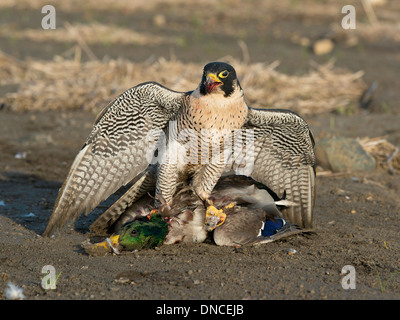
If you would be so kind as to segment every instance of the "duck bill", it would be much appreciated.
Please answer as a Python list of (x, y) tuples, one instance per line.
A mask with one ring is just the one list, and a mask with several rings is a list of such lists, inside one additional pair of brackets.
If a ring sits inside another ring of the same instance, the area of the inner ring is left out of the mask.
[(92, 244), (93, 243), (87, 243), (83, 246), (85, 251), (90, 255), (105, 255), (109, 253), (114, 253), (119, 254), (122, 247), (119, 243), (119, 235), (114, 235), (101, 242)]
[(207, 93), (210, 93), (215, 89), (223, 84), (218, 78), (215, 74), (211, 73), (210, 72), (207, 76), (206, 81), (206, 87)]
[(110, 237), (105, 240), (107, 241), (107, 239), (109, 239), (109, 241), (111, 245), (116, 247), (119, 246), (119, 235), (112, 235), (114, 236), (110, 236)]
[(106, 240), (114, 253), (119, 254), (122, 247), (119, 243), (119, 235), (113, 235), (106, 239)]

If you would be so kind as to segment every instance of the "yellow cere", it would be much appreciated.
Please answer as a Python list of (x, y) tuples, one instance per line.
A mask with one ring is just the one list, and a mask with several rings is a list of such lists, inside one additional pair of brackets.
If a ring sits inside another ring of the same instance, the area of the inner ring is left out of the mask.
[(210, 78), (215, 82), (220, 82), (220, 81), (216, 75), (212, 73), (210, 73), (206, 76)]

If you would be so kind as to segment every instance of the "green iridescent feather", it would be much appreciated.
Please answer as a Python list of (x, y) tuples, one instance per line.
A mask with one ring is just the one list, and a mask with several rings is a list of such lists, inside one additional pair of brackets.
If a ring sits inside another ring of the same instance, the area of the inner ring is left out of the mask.
[(168, 223), (158, 214), (153, 214), (150, 219), (146, 218), (136, 220), (126, 225), (120, 230), (119, 235), (119, 243), (123, 248), (125, 250), (136, 250), (152, 248), (162, 245), (166, 237), (168, 230)]

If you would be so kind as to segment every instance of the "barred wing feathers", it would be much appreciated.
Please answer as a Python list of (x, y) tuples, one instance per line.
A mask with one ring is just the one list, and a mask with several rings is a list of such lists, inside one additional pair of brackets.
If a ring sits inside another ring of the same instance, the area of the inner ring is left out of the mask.
[(172, 91), (154, 82), (148, 82), (129, 89), (116, 98), (100, 113), (83, 149), (77, 155), (57, 198), (52, 215), (44, 234), (48, 236), (52, 234), (69, 220), (74, 220), (84, 211), (88, 213), (122, 186), (132, 181), (138, 180), (148, 167), (149, 163), (149, 156), (155, 150), (157, 139), (150, 140), (148, 135), (152, 129), (163, 129), (169, 120), (174, 117), (184, 101), (185, 93)]
[[(296, 203), (295, 207), (291, 206), (282, 210), (284, 217), (292, 223), (301, 227), (312, 228), (314, 200), (315, 196), (315, 161), (313, 136), (305, 120), (295, 113), (286, 110), (270, 109), (265, 110), (249, 108), (247, 121), (243, 128), (254, 130), (254, 150), (248, 152), (247, 156), (253, 152), (254, 166), (249, 174), (253, 179), (266, 185), (280, 197), (286, 194), (286, 199)], [(243, 161), (246, 161), (245, 157), (236, 158), (233, 169), (237, 169)]]

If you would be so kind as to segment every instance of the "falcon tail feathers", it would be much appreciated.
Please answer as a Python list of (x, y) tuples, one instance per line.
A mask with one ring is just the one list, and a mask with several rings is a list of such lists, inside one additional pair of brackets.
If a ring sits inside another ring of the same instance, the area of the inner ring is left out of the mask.
[[(59, 228), (67, 222), (70, 218), (70, 214), (66, 213), (71, 210), (74, 190), (73, 181), (72, 177), (75, 175), (78, 165), (84, 156), (87, 151), (88, 146), (85, 146), (78, 154), (75, 159), (72, 165), (69, 173), (62, 186), (60, 190), (54, 206), (53, 212), (46, 228), (42, 236), (50, 236)], [(80, 215), (79, 211), (77, 215)], [(75, 214), (72, 215), (75, 216)]]

